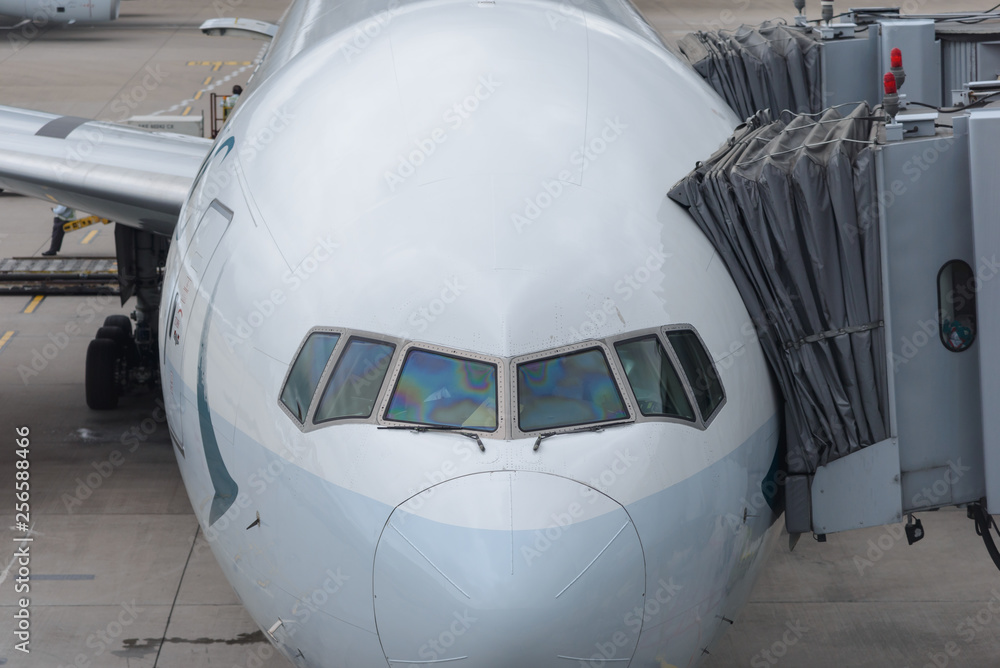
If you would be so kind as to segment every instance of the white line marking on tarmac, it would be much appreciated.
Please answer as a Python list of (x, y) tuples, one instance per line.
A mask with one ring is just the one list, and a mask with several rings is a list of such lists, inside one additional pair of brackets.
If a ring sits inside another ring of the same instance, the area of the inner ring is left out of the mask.
[[(267, 46), (261, 48), (261, 49), (251, 65), (244, 66), (234, 71), (222, 79), (215, 79), (212, 84), (196, 92), (196, 95), (208, 93), (225, 84), (252, 67), (256, 67), (264, 56)], [(155, 116), (165, 114), (185, 108), (198, 99), (193, 97), (184, 100), (166, 109), (153, 112), (151, 115)]]

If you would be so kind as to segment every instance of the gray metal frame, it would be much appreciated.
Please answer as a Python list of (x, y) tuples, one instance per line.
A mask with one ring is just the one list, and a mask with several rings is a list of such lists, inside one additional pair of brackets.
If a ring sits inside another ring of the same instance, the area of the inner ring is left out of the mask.
[(496, 366), (497, 372), (497, 428), (492, 432), (469, 428), (454, 428), (455, 430), (478, 434), (482, 438), (505, 439), (507, 426), (507, 376), (503, 372), (504, 360), (500, 358), (433, 344), (410, 341), (399, 348), (391, 361), (392, 373), (388, 376), (389, 382), (384, 384), (380, 396), (380, 407), (377, 414), (377, 423), (381, 426), (403, 427), (417, 430), (425, 426), (431, 430), (435, 426), (388, 420), (385, 417), (390, 399), (396, 387), (404, 365), (399, 360), (405, 360), (408, 353), (415, 349), (441, 353), (449, 356), (492, 364)]
[[(429, 343), (401, 339), (367, 331), (341, 327), (313, 327), (306, 332), (292, 359), (278, 392), (277, 405), (303, 433), (307, 433), (333, 425), (344, 424), (369, 424), (378, 426), (419, 429), (422, 425), (385, 419), (385, 413), (402, 369), (402, 361), (411, 349), (420, 349), (496, 365), (498, 370), (497, 387), (498, 426), (494, 432), (466, 429), (484, 439), (505, 440), (571, 432), (586, 428), (600, 428), (629, 423), (671, 422), (704, 431), (714, 421), (728, 401), (724, 383), (710, 354), (712, 369), (722, 384), (723, 400), (709, 416), (702, 415), (689, 378), (667, 336), (670, 331), (692, 331), (707, 352), (707, 348), (698, 330), (690, 324), (674, 324), (639, 330), (611, 337), (589, 340), (565, 346), (511, 358), (501, 358)], [(624, 419), (527, 432), (520, 430), (516, 414), (517, 398), (516, 377), (517, 365), (524, 362), (553, 357), (588, 348), (600, 348), (604, 354), (629, 415)], [(389, 362), (389, 370), (380, 387), (372, 414), (365, 418), (339, 418), (316, 423), (315, 417), (321, 398), (347, 344), (353, 337), (382, 342), (396, 346)], [(696, 417), (694, 421), (666, 416), (646, 416), (642, 414), (614, 346), (618, 343), (644, 338), (652, 335), (656, 336), (677, 372)], [(281, 393), (287, 384), (293, 367), (310, 336), (315, 333), (337, 334), (341, 337), (330, 356), (311, 398), (303, 423), (281, 402)]]
[[(628, 382), (621, 367), (616, 354), (605, 339), (585, 341), (544, 351), (516, 357), (509, 359), (509, 377), (511, 381), (511, 430), (512, 438), (532, 438), (541, 435), (551, 435), (576, 431), (583, 429), (608, 427), (620, 424), (635, 422), (637, 413), (631, 389), (622, 392), (623, 385), (628, 387)], [(622, 419), (574, 425), (565, 427), (524, 431), (520, 429), (518, 417), (515, 413), (518, 405), (517, 386), (517, 367), (522, 363), (557, 357), (570, 353), (594, 348), (598, 348), (603, 352), (628, 413), (628, 417)]]

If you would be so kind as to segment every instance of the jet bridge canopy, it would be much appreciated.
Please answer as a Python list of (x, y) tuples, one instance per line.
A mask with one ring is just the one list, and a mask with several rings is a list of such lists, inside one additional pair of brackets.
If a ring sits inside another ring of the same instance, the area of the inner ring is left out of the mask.
[(822, 465), (885, 439), (888, 433), (885, 351), (881, 334), (883, 324), (874, 168), (870, 143), (875, 125), (866, 104), (844, 117), (834, 108), (815, 116), (785, 116), (773, 123), (767, 111), (753, 115), (727, 146), (673, 188), (669, 196), (685, 206), (716, 247), (739, 286), (785, 398), (789, 474), (812, 474)]
[[(820, 114), (754, 113), (724, 147), (673, 188), (669, 196), (684, 205), (717, 247), (743, 296), (786, 401), (787, 445), (786, 524), (790, 533), (827, 533), (902, 521), (904, 514), (951, 505), (970, 505), (984, 527), (981, 505), (996, 514), (1000, 508), (1000, 414), (1000, 302), (994, 277), (1000, 273), (995, 166), (1000, 150), (1000, 85), (996, 82), (998, 58), (995, 43), (1000, 27), (997, 15), (972, 16), (970, 25), (947, 18), (864, 15), (858, 10), (855, 24), (825, 30), (821, 47), (823, 101), (832, 106)], [(923, 103), (919, 111), (905, 106), (889, 125), (877, 92), (894, 48), (901, 48), (907, 67), (904, 94)], [(926, 112), (951, 95), (955, 107)], [(732, 60), (740, 77), (748, 72), (740, 59)], [(779, 64), (768, 76), (783, 75)]]

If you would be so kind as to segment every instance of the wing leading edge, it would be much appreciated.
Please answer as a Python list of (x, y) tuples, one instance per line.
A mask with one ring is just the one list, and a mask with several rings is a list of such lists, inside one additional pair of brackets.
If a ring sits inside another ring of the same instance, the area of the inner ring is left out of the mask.
[(136, 228), (165, 235), (172, 233), (182, 206), (188, 195), (191, 185), (213, 144), (212, 140), (165, 133), (150, 132), (116, 124), (0, 106), (0, 188), (69, 206)]

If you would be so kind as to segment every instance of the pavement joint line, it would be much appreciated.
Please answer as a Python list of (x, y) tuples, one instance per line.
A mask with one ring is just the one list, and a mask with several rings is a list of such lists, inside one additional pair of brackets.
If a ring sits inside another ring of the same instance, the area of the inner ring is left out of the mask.
[(29, 302), (25, 307), (21, 314), (33, 314), (40, 304), (44, 301), (45, 297), (44, 295), (35, 295)]
[(152, 668), (156, 668), (158, 663), (159, 657), (166, 639), (172, 615), (176, 607), (180, 591), (183, 583), (184, 577), (200, 533), (201, 526), (198, 524), (189, 552), (179, 579), (176, 591), (168, 613), (163, 633), (157, 651)]
[(82, 239), (80, 243), (85, 245), (88, 244), (96, 237), (100, 230), (99, 229), (95, 229), (90, 232)]
[(0, 350), (1, 352), (6, 345), (15, 334), (15, 331), (6, 331), (0, 338)]

